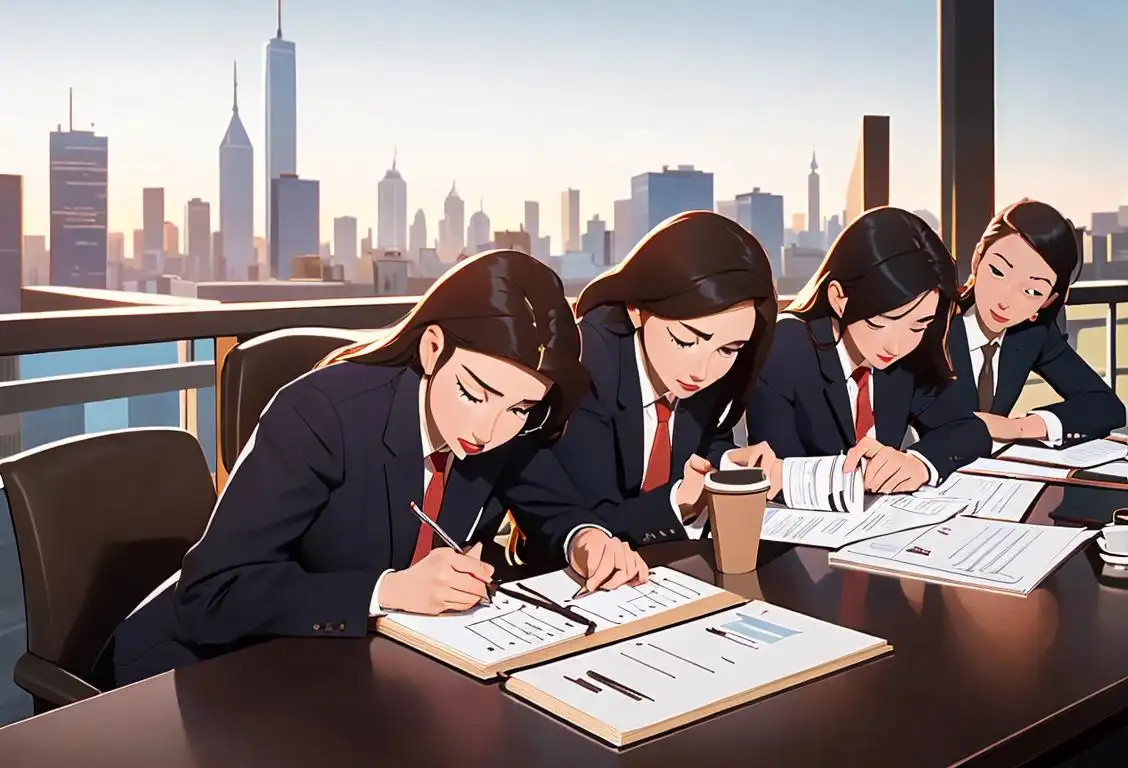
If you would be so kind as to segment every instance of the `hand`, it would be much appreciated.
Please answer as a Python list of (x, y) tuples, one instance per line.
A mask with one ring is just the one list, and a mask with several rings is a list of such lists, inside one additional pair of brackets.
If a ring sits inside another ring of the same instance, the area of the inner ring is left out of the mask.
[(464, 611), (473, 607), (487, 596), (486, 585), (492, 578), (494, 567), (481, 561), (482, 544), (478, 543), (463, 555), (447, 547), (436, 548), (416, 564), (405, 570), (388, 573), (381, 583), (378, 600), (381, 607), (421, 614), (434, 615), (447, 611)]
[(684, 465), (683, 476), (675, 495), (675, 500), (681, 513), (683, 522), (694, 519), (701, 512), (703, 505), (702, 494), (706, 475), (713, 469), (709, 461), (695, 454), (690, 456)]
[(779, 493), (782, 487), (782, 477), (783, 461), (777, 457), (766, 441), (745, 447), (731, 450), (724, 455), (732, 462), (745, 467), (757, 467), (762, 469), (770, 485), (768, 497), (773, 498)]
[(649, 579), (649, 569), (645, 562), (626, 542), (610, 537), (604, 531), (594, 528), (588, 528), (577, 533), (570, 547), (569, 558), (570, 565), (585, 581), (583, 589), (587, 592), (593, 592), (599, 589), (610, 590), (626, 584), (636, 586)]
[(1036, 415), (1029, 415), (1011, 418), (989, 413), (975, 412), (975, 416), (984, 422), (994, 442), (1010, 442), (1023, 439), (1044, 440), (1047, 436), (1047, 429), (1044, 421)]
[(847, 473), (857, 470), (862, 458), (868, 459), (863, 480), (863, 487), (867, 492), (885, 494), (917, 491), (929, 480), (929, 472), (927, 466), (917, 457), (885, 445), (871, 438), (864, 438), (848, 451), (842, 470)]

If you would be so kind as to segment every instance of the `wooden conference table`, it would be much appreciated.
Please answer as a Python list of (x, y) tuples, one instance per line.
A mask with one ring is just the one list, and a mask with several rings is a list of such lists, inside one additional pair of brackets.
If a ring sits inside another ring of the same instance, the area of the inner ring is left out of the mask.
[[(895, 653), (620, 752), (599, 743), (507, 695), (386, 639), (341, 640), (311, 639), (280, 640), (150, 680), (0, 730), (0, 765), (147, 768), (343, 765), (480, 766), (714, 766), (879, 766), (1020, 765), (1128, 707), (1128, 590), (1099, 583), (1100, 562), (1090, 549), (1076, 554), (1026, 599), (829, 570), (825, 551), (800, 548), (787, 552), (750, 575), (714, 578), (709, 542), (683, 542), (644, 549), (651, 564), (666, 563), (735, 591), (887, 638)], [(1095, 502), (1093, 496), (1051, 486), (1031, 516), (1042, 523), (1053, 506)], [(1128, 493), (1106, 491), (1100, 503), (1109, 507), (1128, 506)]]

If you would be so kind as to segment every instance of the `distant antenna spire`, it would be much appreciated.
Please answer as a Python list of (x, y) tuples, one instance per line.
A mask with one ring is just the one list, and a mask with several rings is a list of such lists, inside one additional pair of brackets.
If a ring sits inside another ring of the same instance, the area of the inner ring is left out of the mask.
[(277, 31), (276, 35), (277, 39), (282, 39), (282, 0), (278, 0), (277, 5)]
[(480, 198), (480, 204), (479, 209), (480, 211), (484, 211), (484, 207), (483, 198)]
[(396, 166), (398, 154), (398, 147), (394, 147), (393, 154), (392, 171), (396, 170)]
[(233, 112), (238, 113), (237, 90), (238, 85), (237, 78), (237, 60), (233, 64)]
[(73, 86), (68, 89), (68, 131), (73, 131)]

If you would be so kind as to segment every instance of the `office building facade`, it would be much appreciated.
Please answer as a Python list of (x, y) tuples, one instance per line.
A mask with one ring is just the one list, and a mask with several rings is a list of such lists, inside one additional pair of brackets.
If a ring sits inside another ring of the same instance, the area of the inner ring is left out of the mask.
[(52, 285), (102, 289), (106, 288), (107, 234), (108, 139), (91, 131), (62, 131), (61, 127), (50, 134), (49, 154), (50, 170), (50, 281)]
[(320, 190), (318, 181), (299, 178), (295, 175), (288, 174), (272, 180), (271, 199), (273, 210), (271, 220), (272, 229), (269, 238), (271, 274), (278, 279), (290, 279), (292, 259), (297, 256), (315, 255), (319, 253), (320, 239)]
[(714, 205), (714, 174), (695, 169), (693, 165), (680, 165), (673, 169), (664, 165), (662, 172), (648, 172), (633, 177), (631, 181), (632, 201), (632, 237), (636, 242), (658, 224), (670, 217), (690, 210), (712, 210)]

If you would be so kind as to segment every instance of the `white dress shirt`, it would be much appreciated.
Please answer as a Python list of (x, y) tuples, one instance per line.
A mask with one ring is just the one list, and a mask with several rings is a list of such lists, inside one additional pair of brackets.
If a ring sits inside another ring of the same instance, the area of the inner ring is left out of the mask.
[[(977, 382), (984, 363), (984, 347), (989, 344), (997, 345), (993, 360), (994, 374), (992, 378), (993, 392), (997, 391), (1000, 355), (1005, 336), (1005, 331), (992, 341), (988, 341), (979, 323), (973, 308), (963, 316), (965, 331), (968, 343), (973, 382)], [(1032, 411), (1028, 415), (1038, 416), (1045, 425), (1047, 437), (1043, 442), (1050, 447), (1059, 447), (1063, 441), (1063, 426), (1056, 415), (1047, 411)]]
[[(836, 351), (843, 371), (851, 415), (851, 421), (856, 423), (857, 415), (857, 403), (859, 392), (859, 387), (853, 376), (854, 368), (845, 345), (845, 341), (840, 340), (836, 346)], [(914, 450), (908, 450), (904, 452), (917, 458), (926, 466), (928, 474), (927, 485), (932, 486), (937, 486), (940, 480), (939, 473), (931, 462), (919, 452)], [(784, 458), (783, 463), (783, 486), (788, 487), (790, 474), (795, 468), (796, 464), (794, 460)], [(874, 379), (872, 373), (867, 379), (869, 401), (876, 417), (876, 403), (874, 399)], [(866, 434), (866, 437), (874, 438), (876, 431), (876, 418)]]
[[(436, 469), (432, 456), (436, 450), (429, 438), (428, 431), (426, 427), (426, 383), (421, 381), (419, 389), (419, 424), (423, 458), (423, 482), (424, 494), (431, 481)], [(370, 616), (375, 617), (385, 614), (379, 603), (379, 593), (384, 577), (396, 570), (389, 568), (379, 576), (370, 600)], [(575, 535), (582, 529), (592, 527), (604, 531), (610, 538), (611, 534), (607, 530), (600, 526), (585, 524), (573, 529), (566, 538), (564, 546), (566, 559), (570, 551), (570, 545)], [(456, 459), (452, 454), (448, 459), (446, 470), (442, 476), (444, 483), (451, 467), (451, 462)], [(474, 528), (477, 524), (477, 519)]]

